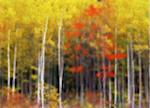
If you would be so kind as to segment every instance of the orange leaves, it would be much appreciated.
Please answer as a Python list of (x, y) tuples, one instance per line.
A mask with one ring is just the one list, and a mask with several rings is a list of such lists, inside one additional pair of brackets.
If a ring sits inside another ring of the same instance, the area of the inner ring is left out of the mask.
[(98, 28), (96, 24), (94, 24), (90, 27), (94, 30), (96, 30)]
[(80, 51), (82, 47), (81, 44), (76, 44), (74, 47), (75, 52), (76, 51)]
[(94, 37), (94, 33), (90, 33), (88, 38), (90, 39), (88, 40), (92, 40), (96, 37)]
[(81, 30), (84, 26), (84, 24), (80, 22), (77, 22), (73, 24), (73, 28), (78, 29), (76, 30)]
[(91, 91), (87, 91), (85, 94), (85, 96), (88, 102), (92, 103), (96, 103), (97, 99), (97, 96), (95, 92)]
[[(12, 108), (13, 105), (14, 108), (17, 107), (15, 108), (19, 107), (17, 108), (22, 108), (26, 106), (26, 108), (29, 108), (30, 107), (32, 103), (29, 101), (27, 97), (24, 97), (26, 96), (22, 94), (17, 92), (12, 92), (14, 91), (10, 90), (3, 88), (5, 89), (1, 89), (5, 92), (3, 92), (3, 96), (1, 97), (3, 104), (5, 108)], [(9, 93), (9, 97), (8, 99), (8, 95)]]
[(85, 70), (84, 69), (83, 65), (78, 65), (80, 66), (74, 66), (70, 68), (70, 72), (75, 73), (81, 73)]
[(65, 34), (68, 40), (72, 39), (73, 38), (78, 38), (80, 35), (80, 31), (78, 31), (84, 28), (84, 24), (80, 22), (77, 22), (73, 23), (73, 29), (76, 29), (72, 31), (69, 31), (65, 32)]
[(103, 73), (101, 72), (97, 72), (96, 75), (97, 78), (102, 78), (103, 77)]
[(106, 75), (107, 78), (114, 78), (115, 77), (115, 73), (113, 72), (107, 72)]
[(69, 54), (69, 49), (71, 46), (69, 42), (68, 42), (64, 44), (64, 52), (65, 54)]
[(102, 10), (93, 5), (90, 5), (85, 11), (87, 15), (92, 17), (95, 16), (99, 15), (101, 11)]
[(0, 24), (0, 32), (4, 32), (6, 28), (3, 24)]
[(72, 32), (65, 32), (65, 34), (68, 40), (69, 39), (70, 40), (72, 36)]
[(80, 32), (76, 31), (71, 31), (73, 32), (65, 32), (66, 38), (69, 40), (73, 38), (76, 38), (80, 36)]
[(84, 56), (88, 56), (89, 52), (88, 53), (88, 49), (84, 49), (83, 48), (82, 53)]
[(114, 36), (110, 33), (107, 33), (103, 35), (104, 37), (108, 39), (112, 39), (113, 37)]
[(104, 78), (104, 74), (106, 77), (107, 78), (114, 78), (115, 77), (115, 73), (112, 71), (108, 72), (104, 72), (106, 73), (101, 72), (97, 72), (96, 75), (97, 78)]
[(79, 37), (80, 36), (80, 32), (76, 31), (74, 32), (72, 32), (72, 36), (75, 37)]
[(64, 45), (65, 49), (69, 49), (71, 45), (69, 44), (71, 43), (67, 43), (65, 44)]
[(120, 60), (126, 58), (128, 56), (126, 54), (122, 53), (117, 53), (119, 54), (114, 54), (106, 55), (106, 58), (111, 61), (116, 59)]

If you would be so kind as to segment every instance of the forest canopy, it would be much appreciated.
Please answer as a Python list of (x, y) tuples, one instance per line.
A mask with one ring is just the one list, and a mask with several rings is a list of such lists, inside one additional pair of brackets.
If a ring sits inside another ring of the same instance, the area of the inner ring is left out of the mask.
[(2, 107), (7, 108), (89, 108), (149, 108), (150, 106), (150, 36), (150, 0), (133, 0), (129, 1), (125, 0), (47, 0), (0, 0), (0, 103)]

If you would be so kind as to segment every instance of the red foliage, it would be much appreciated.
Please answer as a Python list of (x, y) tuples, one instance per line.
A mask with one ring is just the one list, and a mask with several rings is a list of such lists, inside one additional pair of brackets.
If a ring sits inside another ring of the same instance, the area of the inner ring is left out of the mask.
[(107, 34), (102, 35), (108, 39), (112, 39), (113, 37), (114, 36), (110, 33), (105, 33)]
[(65, 43), (64, 46), (64, 52), (65, 54), (69, 54), (70, 53), (69, 48), (71, 47), (70, 43)]
[(70, 43), (65, 43), (64, 46), (66, 49), (70, 48), (71, 44), (70, 46)]
[(65, 32), (65, 34), (67, 38), (67, 39), (71, 39), (72, 35), (72, 32)]
[(88, 56), (89, 52), (88, 54), (88, 49), (84, 49), (83, 48), (82, 53), (84, 56)]
[(76, 51), (80, 51), (82, 48), (81, 44), (76, 44), (74, 47), (75, 52)]
[[(105, 72), (106, 78), (114, 78), (115, 77), (115, 73), (113, 71), (111, 72)], [(102, 72), (97, 72), (96, 75), (97, 78), (103, 78), (104, 77), (104, 73)]]
[(119, 54), (114, 54), (106, 55), (106, 58), (111, 61), (116, 59), (121, 60), (119, 59), (123, 59), (127, 57), (127, 55), (122, 53), (117, 53)]
[(83, 29), (84, 25), (84, 24), (80, 22), (77, 22), (73, 24), (73, 27), (78, 30)]
[(70, 68), (70, 71), (73, 73), (82, 73), (84, 71), (84, 67), (81, 65), (77, 66), (75, 66)]
[(97, 78), (102, 78), (103, 77), (103, 73), (101, 72), (97, 72), (96, 75)]
[(87, 91), (85, 94), (87, 101), (94, 104), (96, 100), (96, 93), (91, 91)]
[(102, 10), (98, 8), (93, 5), (91, 5), (86, 9), (86, 13), (87, 15), (92, 17), (95, 16), (99, 15), (99, 14), (101, 11)]
[(95, 24), (94, 24), (91, 26), (93, 30), (96, 30), (97, 29), (97, 25)]
[(94, 40), (94, 34), (92, 33), (90, 33), (88, 39), (90, 40)]
[(75, 37), (79, 37), (80, 36), (80, 32), (76, 31), (74, 32), (72, 32), (72, 36)]
[[(29, 99), (22, 94), (17, 92), (12, 92), (12, 90), (3, 89), (3, 96), (1, 97), (2, 101), (1, 100), (2, 104), (1, 106), (7, 108), (30, 108), (32, 106), (33, 108), (32, 104), (33, 103), (29, 101)], [(9, 98), (8, 96), (9, 93)], [(35, 107), (38, 108), (40, 107)]]
[(116, 48), (114, 44), (110, 45), (107, 45), (107, 47), (106, 45), (107, 49), (111, 50), (115, 50), (115, 48)]
[(115, 73), (113, 72), (107, 72), (106, 75), (107, 78), (114, 78), (115, 77)]
[(76, 31), (72, 32), (65, 32), (66, 38), (69, 40), (73, 38), (76, 38), (80, 36), (80, 32)]

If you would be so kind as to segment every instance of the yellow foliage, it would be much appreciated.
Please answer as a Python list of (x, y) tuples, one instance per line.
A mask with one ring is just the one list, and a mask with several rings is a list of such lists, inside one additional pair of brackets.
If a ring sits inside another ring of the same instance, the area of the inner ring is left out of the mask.
[(50, 39), (46, 42), (49, 44), (53, 47), (55, 46), (55, 41), (54, 41), (51, 39)]
[(134, 45), (134, 49), (137, 51), (149, 50), (147, 49), (149, 49), (148, 45)]
[(45, 99), (46, 103), (49, 105), (49, 108), (57, 108), (58, 106), (58, 96), (59, 96), (57, 92), (57, 89), (55, 87), (51, 86), (49, 88), (49, 85), (45, 85)]

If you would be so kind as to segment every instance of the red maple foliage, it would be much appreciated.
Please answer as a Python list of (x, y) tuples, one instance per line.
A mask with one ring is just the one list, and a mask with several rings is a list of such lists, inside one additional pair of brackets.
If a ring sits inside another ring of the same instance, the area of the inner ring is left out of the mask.
[(107, 72), (106, 75), (107, 78), (114, 78), (115, 77), (115, 73), (113, 71), (111, 72)]
[(112, 71), (108, 72), (104, 72), (106, 73), (101, 72), (97, 72), (96, 75), (97, 78), (104, 78), (104, 73), (107, 79), (108, 78), (114, 78), (115, 77), (115, 73)]
[(76, 31), (71, 31), (73, 32), (67, 31), (69, 32), (65, 32), (66, 38), (69, 40), (73, 38), (76, 38), (80, 36), (80, 32)]
[(81, 44), (76, 44), (74, 47), (75, 52), (76, 51), (80, 51), (82, 48)]
[(73, 28), (77, 29), (78, 30), (83, 29), (84, 28), (84, 24), (80, 22), (77, 22), (73, 24)]
[(84, 69), (83, 65), (78, 65), (80, 66), (74, 66), (70, 68), (70, 71), (73, 73), (81, 73), (85, 70)]
[(93, 30), (96, 30), (98, 28), (96, 24), (94, 24), (91, 26)]
[(117, 53), (119, 54), (114, 54), (106, 55), (106, 58), (111, 61), (116, 59), (120, 60), (126, 58), (128, 56), (126, 54), (122, 53)]
[(76, 38), (80, 36), (80, 32), (76, 31), (72, 32), (72, 37), (76, 37)]
[(110, 33), (107, 33), (103, 35), (104, 37), (108, 39), (112, 39), (113, 37), (114, 36)]
[(72, 32), (67, 31), (69, 32), (65, 32), (66, 38), (70, 40), (72, 36)]
[(99, 15), (99, 14), (101, 11), (102, 10), (98, 8), (93, 5), (91, 5), (85, 10), (87, 15), (92, 17), (95, 16)]
[(97, 78), (102, 78), (103, 77), (103, 73), (101, 72), (97, 72), (96, 75)]
[(82, 53), (84, 56), (88, 56), (89, 52), (88, 53), (88, 49), (84, 49), (83, 48)]
[(95, 36), (94, 38), (94, 33), (90, 33), (88, 39), (90, 40), (94, 40)]
[(69, 44), (68, 42), (64, 44), (64, 46), (66, 49), (70, 48), (71, 44), (70, 46), (70, 42)]

